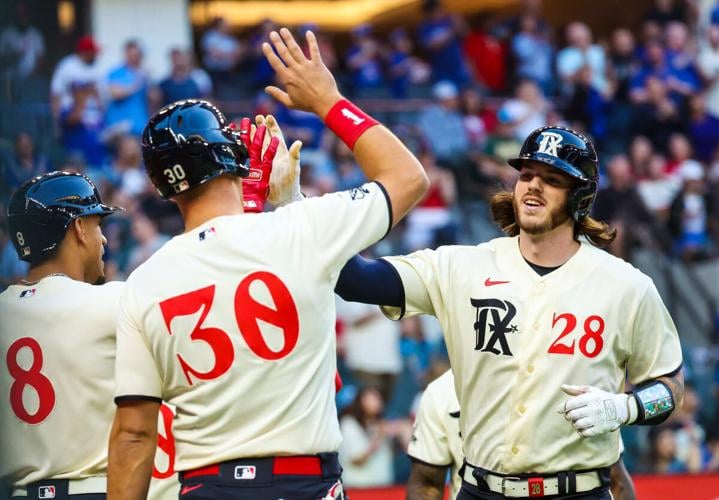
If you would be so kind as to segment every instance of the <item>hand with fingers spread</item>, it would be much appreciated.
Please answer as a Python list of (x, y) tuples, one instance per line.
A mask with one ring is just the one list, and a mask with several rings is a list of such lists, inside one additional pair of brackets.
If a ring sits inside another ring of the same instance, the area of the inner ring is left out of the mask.
[(278, 150), (279, 142), (278, 137), (270, 137), (266, 135), (267, 130), (263, 120), (259, 121), (257, 126), (252, 125), (249, 118), (243, 118), (240, 127), (240, 137), (248, 150), (250, 166), (250, 175), (242, 180), (243, 202), (243, 208), (246, 213), (262, 212), (269, 193), (270, 178), (274, 159)]
[[(281, 130), (274, 116), (268, 114), (264, 119), (270, 138), (278, 138), (279, 144), (275, 157), (269, 183), (269, 192), (268, 201), (276, 207), (282, 206), (304, 198), (300, 191), (300, 150), (303, 142), (295, 140), (288, 150)], [(261, 117), (257, 116), (258, 124)]]
[(295, 109), (313, 112), (323, 118), (336, 102), (343, 98), (338, 90), (334, 77), (324, 64), (321, 57), (316, 37), (312, 31), (306, 31), (306, 38), (309, 49), (310, 58), (306, 57), (301, 48), (288, 29), (283, 27), (278, 34), (274, 31), (270, 33), (271, 44), (266, 42), (262, 45), (263, 52), (276, 73), (279, 80), (284, 87), (284, 91), (274, 86), (267, 87), (266, 92), (286, 106)]
[[(282, 28), (279, 33), (272, 31), (269, 36), (270, 43), (263, 43), (263, 52), (285, 90), (271, 86), (266, 88), (266, 92), (286, 106), (292, 108), (314, 112), (322, 119), (327, 127), (350, 148), (367, 178), (380, 184), (386, 194), (391, 213), (391, 226), (399, 221), (424, 194), (427, 188), (427, 178), (420, 163), (396, 136), (378, 122), (340, 94), (333, 76), (322, 61), (315, 35), (310, 31), (305, 32), (310, 56), (305, 55), (288, 29)], [(297, 197), (297, 165), (300, 145), (295, 143), (288, 152), (291, 158), (289, 176), (282, 175), (272, 182), (271, 197), (280, 204)], [(291, 187), (286, 195), (285, 185)]]
[(580, 435), (585, 438), (599, 435), (616, 430), (623, 425), (631, 423), (636, 420), (637, 414), (636, 403), (631, 395), (622, 393), (618, 394), (611, 393), (592, 386), (578, 386), (563, 384), (561, 390), (572, 397), (566, 400), (558, 412), (564, 415), (566, 420), (570, 421)]

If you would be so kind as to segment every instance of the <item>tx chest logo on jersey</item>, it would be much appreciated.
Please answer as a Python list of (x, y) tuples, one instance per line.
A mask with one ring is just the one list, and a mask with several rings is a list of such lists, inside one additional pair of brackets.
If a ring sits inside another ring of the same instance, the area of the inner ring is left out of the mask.
[(512, 356), (507, 338), (507, 334), (518, 332), (518, 328), (512, 322), (516, 315), (517, 309), (510, 301), (497, 299), (471, 299), (470, 302), (476, 311), (474, 326), (475, 334), (475, 350), (501, 355)]

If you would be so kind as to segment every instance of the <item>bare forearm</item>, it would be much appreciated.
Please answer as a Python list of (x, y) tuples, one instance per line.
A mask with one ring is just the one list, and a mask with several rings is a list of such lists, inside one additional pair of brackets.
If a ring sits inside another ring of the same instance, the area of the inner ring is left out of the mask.
[(141, 500), (146, 498), (153, 465), (156, 438), (152, 439), (149, 435), (139, 436), (121, 432), (112, 432), (109, 448), (108, 484), (108, 500)]
[(633, 483), (625, 466), (621, 458), (620, 461), (611, 468), (611, 492), (615, 500), (636, 500), (636, 496)]
[(433, 466), (416, 462), (413, 462), (411, 471), (407, 487), (407, 500), (442, 500), (444, 497), (444, 483), (446, 475), (446, 467)]
[(657, 380), (667, 385), (672, 394), (675, 409), (679, 408), (683, 405), (684, 389), (684, 377), (681, 371), (680, 371), (673, 375), (665, 377), (659, 377)]
[(142, 500), (146, 498), (149, 485), (157, 442), (157, 423), (160, 405), (158, 401), (130, 400), (119, 403), (112, 429), (110, 435), (108, 469), (108, 500)]

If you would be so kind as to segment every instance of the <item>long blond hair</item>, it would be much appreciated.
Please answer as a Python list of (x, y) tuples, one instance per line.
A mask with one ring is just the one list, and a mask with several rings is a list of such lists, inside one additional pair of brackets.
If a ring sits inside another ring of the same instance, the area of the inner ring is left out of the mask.
[[(514, 206), (514, 196), (512, 192), (506, 191), (502, 191), (494, 194), (490, 201), (490, 207), (492, 218), (497, 225), (501, 228), (503, 232), (509, 236), (518, 236), (520, 229), (516, 217)], [(587, 216), (574, 223), (574, 237), (576, 240), (580, 236), (584, 236), (593, 244), (598, 247), (604, 248), (611, 244), (616, 236), (616, 229), (612, 228), (605, 222), (594, 219), (591, 217)]]

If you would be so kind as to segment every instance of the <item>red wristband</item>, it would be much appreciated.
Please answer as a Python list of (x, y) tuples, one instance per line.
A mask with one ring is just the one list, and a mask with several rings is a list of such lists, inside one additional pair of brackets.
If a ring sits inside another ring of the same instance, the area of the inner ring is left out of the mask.
[(352, 103), (346, 99), (342, 99), (335, 104), (326, 115), (325, 120), (326, 126), (331, 130), (352, 150), (359, 137), (368, 129), (380, 123), (365, 113)]

